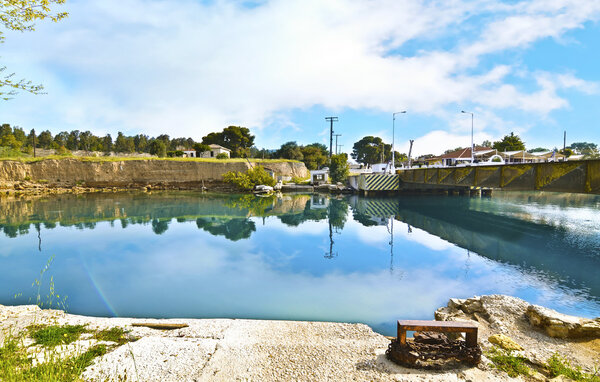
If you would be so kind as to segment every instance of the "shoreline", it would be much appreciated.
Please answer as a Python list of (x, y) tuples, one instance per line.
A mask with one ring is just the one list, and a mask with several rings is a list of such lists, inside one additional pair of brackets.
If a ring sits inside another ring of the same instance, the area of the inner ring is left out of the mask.
[[(468, 380), (487, 380), (504, 381), (513, 380), (505, 373), (496, 369), (485, 355), (494, 345), (489, 342), (492, 335), (505, 334), (525, 349), (516, 353), (528, 358), (537, 381), (550, 380), (550, 376), (544, 376), (542, 367), (550, 356), (556, 353), (588, 372), (600, 365), (600, 319), (593, 320), (564, 315), (510, 296), (492, 295), (463, 300), (450, 299), (448, 305), (437, 310), (435, 315), (438, 320), (470, 320), (479, 326), (478, 342), (484, 351), (484, 357), (478, 367), (461, 366), (457, 368), (437, 371), (410, 369), (393, 364), (384, 356), (390, 340), (363, 324), (324, 322), (249, 320), (245, 319), (162, 319), (93, 317), (73, 315), (57, 310), (42, 310), (35, 305), (0, 306), (0, 331), (4, 343), (8, 333), (24, 333), (29, 325), (83, 325), (90, 330), (104, 330), (117, 327), (122, 328), (133, 341), (120, 345), (108, 343), (112, 350), (94, 360), (81, 376), (86, 380), (117, 380), (121, 377), (146, 381), (161, 380), (173, 381), (196, 380), (222, 381), (229, 380), (259, 380), (263, 381), (296, 380), (308, 381), (321, 380), (445, 381)], [(68, 355), (78, 351), (84, 351), (96, 343), (88, 335), (68, 345), (61, 345), (60, 353)], [(135, 324), (182, 324), (185, 326), (165, 331)], [(35, 359), (43, 349), (27, 338), (26, 343)], [(533, 380), (529, 377), (520, 377), (516, 380)], [(586, 330), (578, 332), (577, 326)]]

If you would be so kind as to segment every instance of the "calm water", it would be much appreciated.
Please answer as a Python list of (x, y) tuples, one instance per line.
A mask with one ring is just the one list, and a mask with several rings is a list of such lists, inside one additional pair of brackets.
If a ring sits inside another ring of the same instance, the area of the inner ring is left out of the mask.
[[(393, 335), (395, 319), (431, 319), (436, 308), (445, 304), (449, 298), (495, 293), (509, 294), (571, 314), (600, 317), (600, 196), (538, 193), (496, 193), (493, 198), (410, 196), (391, 198), (329, 197), (316, 195), (266, 197), (181, 193), (64, 195), (40, 200), (0, 201), (0, 304), (24, 304), (35, 300), (38, 292), (32, 281), (41, 280), (40, 298), (47, 303), (51, 277), (57, 294), (67, 296), (67, 310), (77, 314), (113, 316), (210, 318), (214, 317), (363, 322), (380, 332)], [(51, 260), (47, 270), (41, 277), (40, 273)]]

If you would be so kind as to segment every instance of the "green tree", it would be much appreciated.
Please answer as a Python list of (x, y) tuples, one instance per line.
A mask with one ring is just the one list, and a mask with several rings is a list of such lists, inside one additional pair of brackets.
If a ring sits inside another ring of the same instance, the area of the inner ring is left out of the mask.
[(312, 144), (301, 147), (301, 150), (303, 157), (302, 161), (305, 163), (306, 167), (310, 170), (315, 170), (326, 164), (328, 159), (328, 150), (326, 146), (317, 142)]
[(564, 148), (566, 149), (561, 149), (559, 152), (564, 155), (565, 155), (566, 158), (569, 158), (572, 154), (573, 156), (573, 150), (569, 148)]
[(49, 149), (51, 146), (53, 139), (52, 135), (50, 131), (46, 130), (47, 131), (42, 131), (38, 136), (37, 140), (38, 142), (38, 146), (42, 148)]
[(209, 151), (210, 149), (209, 145), (201, 143), (195, 143), (193, 146), (193, 148), (196, 152), (196, 156), (199, 157), (201, 157), (203, 152)]
[(513, 131), (508, 135), (504, 136), (502, 140), (494, 142), (492, 148), (502, 152), (505, 151), (514, 151), (525, 150), (525, 145), (518, 135), (514, 135)]
[(148, 147), (148, 136), (143, 134), (138, 134), (133, 138), (134, 140), (135, 151), (139, 153), (142, 153), (147, 151)]
[(567, 147), (571, 149), (575, 152), (579, 154), (583, 154), (584, 150), (588, 152), (598, 151), (598, 148), (596, 144), (588, 142), (576, 142)]
[(64, 131), (55, 135), (54, 140), (56, 148), (61, 147), (61, 146), (66, 147), (67, 141), (69, 134), (68, 132)]
[[(66, 0), (2, 0), (0, 3), (0, 23), (5, 29), (15, 31), (33, 31), (35, 28), (35, 22), (40, 20), (49, 19), (56, 22), (68, 16), (66, 12), (53, 12), (52, 8), (56, 5), (64, 4)], [(30, 81), (14, 79), (14, 74), (4, 74), (6, 67), (0, 67), (0, 98), (5, 100), (9, 99), (13, 96), (20, 90), (38, 94), (43, 90), (42, 85), (35, 85)], [(5, 37), (4, 32), (0, 29), (0, 43), (4, 42)]]
[(296, 160), (300, 160), (304, 159), (301, 148), (297, 144), (295, 141), (290, 141), (283, 144), (282, 145), (278, 151), (277, 149), (276, 157), (278, 158)]
[(544, 152), (551, 151), (549, 149), (542, 147), (538, 147), (533, 149), (528, 150), (529, 154), (530, 153)]
[(343, 153), (342, 154), (332, 155), (329, 169), (330, 173), (330, 177), (332, 181), (336, 183), (339, 182), (345, 182), (349, 174), (349, 170), (348, 159), (347, 154)]
[(22, 142), (18, 141), (14, 136), (13, 134), (7, 134), (9, 135), (4, 135), (0, 140), (0, 146), (10, 147), (10, 148), (14, 149), (18, 149), (22, 146)]
[(202, 138), (202, 143), (207, 145), (212, 144), (218, 144), (231, 150), (231, 157), (248, 157), (250, 153), (250, 149), (254, 144), (255, 137), (250, 134), (250, 130), (248, 128), (239, 126), (229, 126), (219, 133), (211, 133)]
[(102, 138), (102, 148), (105, 153), (109, 153), (112, 152), (113, 148), (113, 143), (112, 138), (110, 134), (108, 134)]
[[(114, 149), (116, 152), (123, 153), (130, 153), (134, 152), (135, 148), (135, 145), (133, 139), (129, 137), (124, 136), (121, 132), (118, 132), (118, 136), (116, 140), (115, 139)], [(166, 156), (166, 151), (165, 154)]]
[(159, 157), (165, 157), (166, 155), (166, 146), (164, 142), (164, 141), (156, 139), (152, 140), (149, 146), (150, 146), (149, 153), (153, 155), (155, 155)]
[(351, 154), (352, 158), (356, 160), (357, 162), (365, 164), (373, 164), (382, 162), (382, 152), (383, 154), (383, 162), (389, 161), (391, 158), (391, 145), (385, 144), (381, 138), (372, 136), (364, 137), (353, 145), (353, 150)]

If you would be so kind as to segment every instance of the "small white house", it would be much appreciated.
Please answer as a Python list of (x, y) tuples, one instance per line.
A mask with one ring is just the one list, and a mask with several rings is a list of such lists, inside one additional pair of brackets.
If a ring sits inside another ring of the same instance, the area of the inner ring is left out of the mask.
[(215, 144), (210, 144), (209, 146), (210, 150), (202, 152), (200, 156), (198, 157), (203, 158), (213, 158), (217, 157), (217, 155), (224, 153), (229, 157), (230, 157), (231, 150), (219, 145)]
[(184, 157), (191, 158), (195, 158), (197, 157), (196, 153), (197, 154), (195, 150), (189, 150), (185, 149), (187, 150), (182, 150), (184, 154)]
[(311, 183), (314, 184), (319, 184), (328, 183), (329, 181), (329, 168), (326, 167), (320, 170), (312, 170), (310, 171), (310, 175)]

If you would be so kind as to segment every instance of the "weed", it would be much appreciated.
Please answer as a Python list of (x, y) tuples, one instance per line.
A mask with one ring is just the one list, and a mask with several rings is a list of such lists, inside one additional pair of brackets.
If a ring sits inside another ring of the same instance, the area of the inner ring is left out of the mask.
[(511, 351), (507, 351), (494, 347), (486, 355), (494, 364), (497, 369), (506, 372), (511, 377), (516, 377), (520, 375), (525, 375), (527, 376), (531, 374), (531, 369), (525, 364), (529, 361), (525, 357), (513, 355)]
[(0, 375), (3, 381), (9, 382), (16, 381), (69, 381), (80, 380), (79, 376), (83, 371), (87, 367), (91, 364), (94, 358), (101, 356), (107, 353), (108, 349), (105, 345), (97, 345), (92, 347), (85, 352), (75, 356), (61, 359), (57, 352), (49, 352), (46, 362), (33, 366), (33, 361), (29, 358), (25, 347), (22, 342), (22, 338), (8, 337), (0, 349)]
[(42, 345), (48, 347), (53, 347), (58, 345), (71, 343), (77, 340), (81, 335), (87, 331), (83, 325), (46, 326), (35, 325), (28, 328), (30, 335), (36, 342), (36, 344)]
[(547, 367), (550, 373), (551, 377), (556, 377), (560, 375), (563, 375), (571, 379), (576, 381), (595, 382), (600, 382), (600, 376), (597, 375), (597, 372), (592, 375), (583, 372), (580, 367), (573, 367), (568, 360), (556, 353), (547, 361)]
[(94, 339), (101, 341), (107, 341), (114, 342), (120, 345), (124, 344), (131, 341), (136, 339), (128, 338), (125, 336), (128, 333), (123, 328), (117, 327), (112, 328), (98, 331), (94, 335)]

